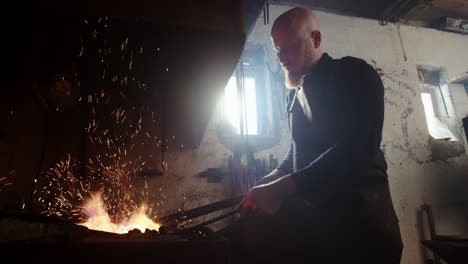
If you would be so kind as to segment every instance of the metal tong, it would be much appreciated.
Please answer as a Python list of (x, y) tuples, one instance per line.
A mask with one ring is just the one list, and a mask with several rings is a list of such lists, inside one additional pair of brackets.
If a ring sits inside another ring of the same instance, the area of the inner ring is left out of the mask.
[[(168, 230), (177, 230), (182, 223), (192, 219), (232, 207), (242, 201), (246, 194), (242, 194), (235, 197), (224, 200), (206, 205), (195, 208), (182, 212), (177, 213), (161, 218), (157, 220), (159, 224), (163, 227)], [(210, 224), (214, 223), (223, 219), (234, 215), (240, 212), (240, 208), (233, 208), (233, 210), (227, 213), (218, 216), (193, 226), (184, 229), (185, 231), (189, 231), (199, 229)]]

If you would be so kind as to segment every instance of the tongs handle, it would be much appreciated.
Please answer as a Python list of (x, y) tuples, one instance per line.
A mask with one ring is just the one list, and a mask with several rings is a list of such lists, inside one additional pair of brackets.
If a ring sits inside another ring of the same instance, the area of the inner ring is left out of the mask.
[(202, 206), (182, 212), (177, 213), (161, 218), (157, 220), (160, 225), (165, 226), (170, 226), (175, 225), (178, 223), (192, 219), (221, 210), (234, 206), (240, 202), (244, 198), (246, 194), (242, 194), (235, 197), (217, 202)]
[(204, 222), (198, 224), (194, 226), (187, 228), (187, 231), (197, 230), (210, 224), (214, 223), (223, 219), (234, 215), (240, 212), (241, 210), (241, 208), (237, 208), (227, 213), (213, 218)]

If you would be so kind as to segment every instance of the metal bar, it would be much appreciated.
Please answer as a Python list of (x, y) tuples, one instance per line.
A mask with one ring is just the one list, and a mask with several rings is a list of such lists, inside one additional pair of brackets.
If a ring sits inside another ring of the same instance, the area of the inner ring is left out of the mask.
[(238, 208), (228, 213), (218, 216), (206, 221), (196, 225), (187, 229), (188, 231), (192, 231), (197, 229), (208, 225), (214, 223), (223, 219), (234, 215), (240, 212), (242, 208)]
[(170, 226), (176, 224), (177, 222), (181, 222), (185, 221), (211, 213), (233, 206), (239, 203), (246, 195), (244, 194), (232, 198), (210, 204), (182, 212), (171, 215), (158, 219), (158, 223), (164, 226)]
[(406, 63), (407, 59), (407, 58), (403, 43), (400, 32), (400, 24), (398, 21), (397, 26), (397, 30), (401, 46), (404, 57), (404, 60)]
[(439, 92), (442, 100), (445, 112), (446, 113), (446, 117), (450, 117), (447, 106), (443, 92), (440, 84), (439, 83), (438, 88)]

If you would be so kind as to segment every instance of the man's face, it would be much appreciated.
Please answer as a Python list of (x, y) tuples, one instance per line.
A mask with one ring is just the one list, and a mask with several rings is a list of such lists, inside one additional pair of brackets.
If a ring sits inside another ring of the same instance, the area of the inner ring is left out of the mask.
[(285, 73), (286, 81), (286, 85), (290, 88), (300, 86), (302, 85), (302, 79), (304, 72), (305, 64), (307, 56), (306, 52), (311, 47), (307, 47), (310, 42), (310, 38), (305, 34), (299, 34), (298, 32), (290, 31), (284, 28), (278, 27), (280, 28), (273, 29), (271, 34), (274, 48), (276, 50), (279, 61)]

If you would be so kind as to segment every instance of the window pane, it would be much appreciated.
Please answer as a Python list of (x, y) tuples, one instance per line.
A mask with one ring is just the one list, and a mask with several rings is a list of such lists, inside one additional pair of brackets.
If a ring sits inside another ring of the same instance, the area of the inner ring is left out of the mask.
[(238, 97), (236, 81), (236, 77), (231, 77), (225, 89), (224, 104), (225, 117), (239, 135), (241, 132), (240, 127), (241, 109), (245, 109), (246, 113), (243, 118), (244, 129), (247, 128), (248, 134), (251, 135), (258, 135), (257, 115), (256, 94), (256, 85), (255, 78), (250, 77), (244, 78), (245, 94), (245, 105), (242, 105), (242, 101), (240, 97)]
[(451, 132), (448, 128), (445, 123), (435, 116), (433, 101), (432, 94), (430, 93), (421, 93), (421, 95), (425, 112), (428, 129), (430, 135), (436, 139), (447, 139), (458, 140)]
[(246, 112), (245, 123), (247, 124), (247, 128), (248, 134), (253, 135), (258, 135), (257, 118), (256, 93), (256, 83), (254, 78), (245, 78), (245, 96)]
[(228, 121), (235, 129), (237, 134), (241, 133), (240, 132), (239, 115), (239, 106), (237, 94), (237, 90), (235, 77), (231, 77), (225, 89), (224, 104), (224, 108), (225, 116)]

